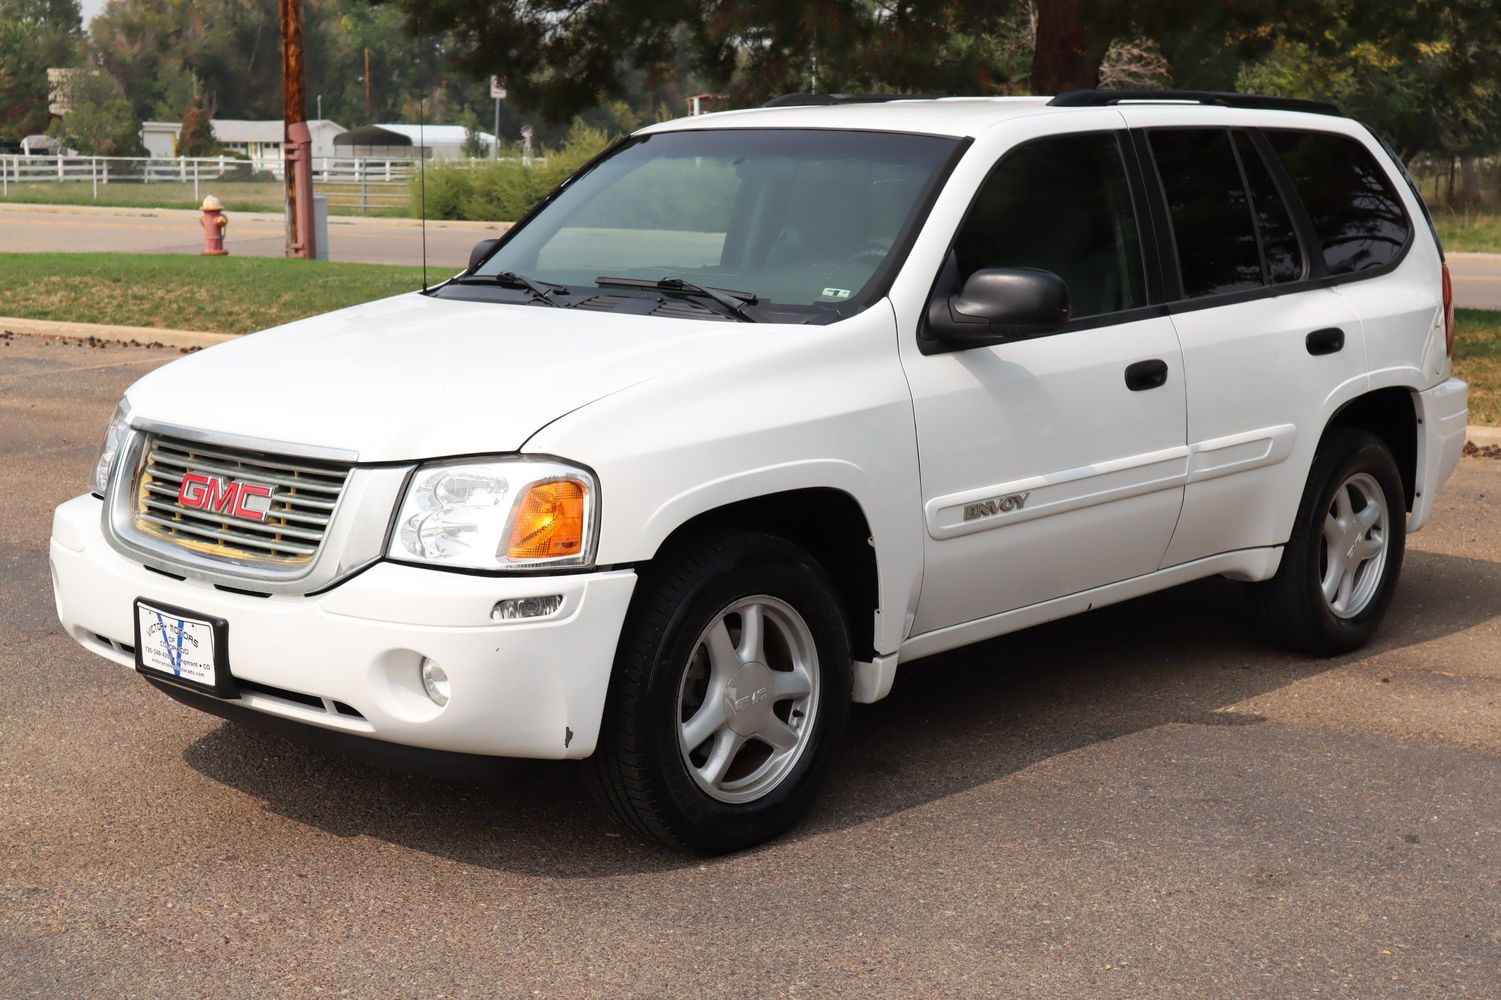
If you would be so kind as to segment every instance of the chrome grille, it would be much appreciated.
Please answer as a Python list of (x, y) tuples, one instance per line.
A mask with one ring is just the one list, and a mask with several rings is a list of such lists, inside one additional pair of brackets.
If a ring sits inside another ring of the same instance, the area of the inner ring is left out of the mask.
[[(291, 459), (260, 452), (199, 443), (163, 435), (148, 436), (136, 481), (135, 526), (138, 530), (199, 553), (265, 565), (295, 566), (310, 563), (318, 552), (349, 474), (349, 466), (305, 459)], [(179, 500), (183, 476), (191, 472), (232, 482), (249, 482), (272, 487), (265, 521), (259, 521), (216, 510), (188, 507)]]

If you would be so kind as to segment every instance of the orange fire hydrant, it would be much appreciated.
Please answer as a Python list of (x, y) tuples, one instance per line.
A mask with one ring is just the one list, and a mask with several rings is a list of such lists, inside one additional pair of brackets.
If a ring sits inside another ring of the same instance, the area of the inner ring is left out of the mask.
[(228, 255), (223, 242), (228, 223), (228, 219), (223, 211), (222, 204), (217, 197), (210, 195), (203, 200), (199, 222), (204, 231), (204, 248), (201, 255)]

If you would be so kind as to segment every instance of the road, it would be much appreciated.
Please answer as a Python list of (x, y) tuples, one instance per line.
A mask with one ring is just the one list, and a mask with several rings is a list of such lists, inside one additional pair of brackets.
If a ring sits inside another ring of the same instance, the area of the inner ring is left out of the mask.
[[(198, 253), (203, 244), (196, 212), (171, 210), (138, 210), (72, 209), (68, 211), (0, 203), (0, 252), (39, 251), (177, 252)], [(420, 264), (422, 230), (410, 220), (370, 219), (335, 216), (330, 218), (330, 253), (333, 260), (394, 264)], [(1456, 254), (1449, 254), (1457, 304), (1462, 307), (1501, 309), (1501, 254)], [(282, 218), (278, 215), (232, 214), (227, 244), (232, 254), (255, 256), (282, 256), (283, 247)], [(474, 243), (500, 230), (480, 223), (429, 222), (427, 229), (428, 262), (443, 267), (463, 266)]]
[(1501, 254), (1449, 253), (1447, 257), (1450, 267), (1456, 305), (1467, 308), (1501, 309)]
[[(173, 210), (110, 210), (70, 207), (65, 212), (51, 207), (34, 207), (0, 203), (0, 252), (60, 252), (199, 253), (204, 245), (197, 212)], [(330, 260), (354, 262), (419, 265), (422, 260), (422, 228), (413, 220), (342, 217), (333, 216), (329, 225)], [(283, 217), (273, 214), (229, 213), (230, 221), (225, 243), (232, 255), (271, 257), (284, 256)], [(447, 268), (463, 267), (476, 241), (503, 232), (503, 227), (463, 222), (429, 222), (426, 229), (428, 263)]]
[(1501, 461), (1467, 458), (1438, 500), (1434, 526), (1413, 538), (1399, 595), (1381, 635), (1364, 654), (1318, 661), (1271, 651), (1245, 627), (1234, 583), (1205, 582), (905, 667), (889, 700), (857, 710), (832, 786), (807, 822), (778, 843), (712, 861), (669, 854), (610, 829), (584, 792), (577, 764), (507, 763), (487, 785), (459, 785), (387, 773), (242, 730), (176, 705), (130, 673), (77, 648), (55, 625), (45, 550), (51, 506), (80, 492), (110, 409), (130, 381), (176, 355), (164, 350), (77, 347), (18, 338), (0, 343), (0, 693), (0, 990), (7, 998), (652, 996), (1051, 997), (1495, 997), (1501, 937)]

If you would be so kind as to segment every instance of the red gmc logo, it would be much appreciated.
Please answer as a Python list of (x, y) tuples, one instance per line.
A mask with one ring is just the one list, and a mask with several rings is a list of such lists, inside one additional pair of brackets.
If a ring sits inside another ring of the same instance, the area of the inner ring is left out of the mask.
[(179, 504), (190, 509), (198, 509), (256, 521), (265, 521), (268, 514), (273, 490), (271, 486), (241, 481), (232, 481), (223, 477), (206, 475), (194, 472), (186, 472), (182, 479), (178, 497)]

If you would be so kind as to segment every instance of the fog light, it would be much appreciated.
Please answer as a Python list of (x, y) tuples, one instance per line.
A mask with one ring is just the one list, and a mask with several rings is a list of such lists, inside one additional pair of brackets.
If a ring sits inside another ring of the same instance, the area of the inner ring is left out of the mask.
[(420, 669), (421, 677), (425, 691), (430, 699), (437, 705), (441, 707), (448, 703), (450, 695), (449, 682), (446, 674), (440, 666), (430, 659), (423, 658)]
[(508, 599), (498, 602), (491, 611), (492, 621), (506, 621), (543, 617), (552, 614), (559, 610), (563, 602), (563, 595), (549, 595), (545, 596)]

